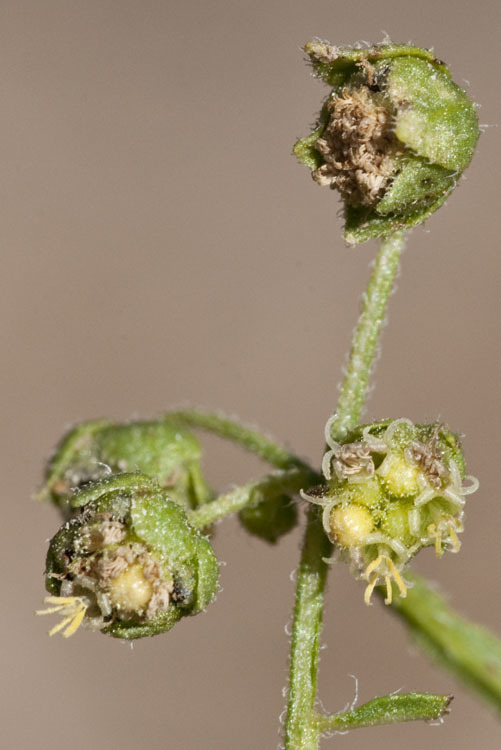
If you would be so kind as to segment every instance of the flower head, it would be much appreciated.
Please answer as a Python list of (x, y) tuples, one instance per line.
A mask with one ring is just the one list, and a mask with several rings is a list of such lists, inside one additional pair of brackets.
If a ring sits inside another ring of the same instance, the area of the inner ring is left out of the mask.
[(81, 625), (121, 638), (130, 639), (159, 633), (170, 629), (181, 617), (196, 614), (204, 609), (214, 598), (218, 582), (218, 563), (208, 539), (190, 525), (183, 509), (171, 500), (164, 489), (144, 475), (138, 473), (120, 475), (93, 482), (75, 494), (72, 504), (79, 509), (51, 540), (46, 561), (46, 586), (51, 595), (45, 601), (52, 606), (38, 614), (59, 613), (64, 619), (50, 631), (51, 635), (62, 630), (65, 637), (73, 634)]
[(392, 601), (392, 581), (396, 583), (401, 595), (406, 596), (406, 584), (400, 572), (422, 547), (433, 546), (439, 558), (446, 550), (457, 552), (461, 546), (458, 536), (463, 530), (463, 510), (466, 496), (477, 490), (478, 482), (472, 477), (466, 477), (464, 459), (458, 437), (442, 424), (414, 425), (408, 418), (373, 423), (359, 428), (348, 435), (343, 443), (335, 442), (330, 435), (331, 419), (326, 426), (327, 449), (323, 463), (323, 472), (328, 484), (309, 493), (303, 493), (303, 498), (322, 506), (322, 518), (324, 529), (341, 556), (349, 561), (355, 573), (367, 581), (365, 600), (369, 604), (374, 588), (381, 583), (386, 586), (386, 604)]
[(339, 48), (322, 41), (313, 41), (304, 46), (315, 74), (333, 88), (322, 108), (318, 122), (313, 132), (296, 143), (294, 152), (310, 169), (317, 184), (338, 190), (344, 202), (346, 223), (345, 239), (353, 244), (421, 223), (441, 206), (470, 162), (479, 136), (478, 122), (474, 106), (464, 91), (451, 80), (448, 67), (428, 50), (415, 47), (388, 43), (368, 47)]

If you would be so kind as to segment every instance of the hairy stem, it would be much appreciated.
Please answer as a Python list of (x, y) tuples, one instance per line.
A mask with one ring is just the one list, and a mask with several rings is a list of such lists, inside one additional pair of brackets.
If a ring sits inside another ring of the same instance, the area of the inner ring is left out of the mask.
[(204, 528), (232, 513), (236, 513), (252, 502), (256, 493), (271, 493), (275, 490), (297, 492), (304, 487), (308, 486), (315, 474), (307, 469), (292, 469), (273, 474), (256, 481), (237, 488), (227, 494), (223, 495), (193, 511), (189, 515), (190, 524), (198, 528)]
[[(307, 515), (307, 523), (297, 578), (289, 672), (289, 696), (285, 732), (285, 750), (317, 750), (321, 732), (315, 713), (320, 638), (327, 567), (325, 559), (330, 553), (330, 544), (320, 523), (317, 508), (311, 507)], [(379, 253), (363, 299), (362, 310), (354, 336), (347, 371), (343, 382), (336, 412), (331, 427), (331, 433), (334, 440), (339, 440), (359, 422), (365, 401), (369, 378), (389, 298), (404, 242), (404, 232), (398, 231), (382, 241)]]
[(362, 311), (355, 331), (347, 369), (342, 385), (331, 430), (334, 440), (340, 440), (357, 425), (363, 413), (372, 366), (377, 349), (382, 326), (384, 321), (388, 301), (399, 265), (399, 261), (404, 243), (404, 231), (398, 231), (383, 240), (372, 274), (362, 300)]
[(319, 652), (324, 599), (324, 592), (328, 566), (323, 558), (329, 558), (331, 551), (331, 545), (322, 526), (317, 509), (311, 506), (307, 514), (307, 523), (297, 575), (297, 584), (293, 620), (289, 674), (289, 691), (288, 708), (285, 729), (285, 746), (287, 750), (317, 750), (321, 729), (314, 715), (317, 687)]
[(177, 421), (189, 426), (198, 427), (242, 446), (277, 468), (286, 469), (293, 467), (305, 468), (306, 464), (293, 454), (256, 430), (242, 424), (238, 421), (212, 412), (201, 410), (190, 409), (170, 412), (165, 415), (167, 419)]

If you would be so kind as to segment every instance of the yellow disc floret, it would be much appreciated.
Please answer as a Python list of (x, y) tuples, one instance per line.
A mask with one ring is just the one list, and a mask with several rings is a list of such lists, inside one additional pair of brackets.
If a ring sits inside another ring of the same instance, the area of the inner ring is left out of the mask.
[(420, 488), (418, 483), (419, 469), (417, 466), (411, 464), (402, 456), (389, 454), (379, 469), (378, 473), (382, 480), (383, 485), (388, 492), (395, 497), (411, 497), (419, 492)]
[(331, 511), (329, 520), (330, 538), (341, 547), (348, 547), (359, 546), (367, 535), (371, 533), (374, 527), (374, 522), (373, 517), (369, 510), (362, 506), (354, 504), (350, 504), (345, 506), (334, 506)]
[(131, 612), (139, 612), (144, 610), (150, 601), (153, 594), (153, 584), (145, 577), (142, 565), (137, 563), (128, 566), (128, 567), (116, 577), (112, 579), (109, 585), (109, 593), (112, 604), (119, 610)]

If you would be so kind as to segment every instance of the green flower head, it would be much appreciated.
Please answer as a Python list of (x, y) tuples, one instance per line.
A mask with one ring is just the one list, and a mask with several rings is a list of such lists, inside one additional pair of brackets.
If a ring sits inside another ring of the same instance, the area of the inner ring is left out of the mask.
[(45, 599), (50, 606), (38, 614), (59, 613), (64, 618), (50, 631), (50, 635), (61, 631), (67, 637), (73, 634), (80, 625), (123, 639), (133, 639), (168, 631), (182, 617), (199, 613), (214, 599), (217, 590), (219, 566), (209, 540), (190, 525), (182, 507), (170, 499), (166, 491), (142, 473), (119, 475), (93, 482), (75, 493), (72, 505), (78, 510), (63, 526), (50, 542), (46, 563), (46, 588), (51, 595)]
[(339, 191), (344, 202), (345, 214), (345, 240), (353, 244), (420, 224), (442, 205), (456, 185), (461, 174), (471, 161), (479, 135), (479, 130), (475, 107), (465, 92), (451, 80), (448, 67), (428, 50), (389, 43), (369, 47), (339, 48), (319, 40), (304, 46), (316, 75), (332, 87), (313, 132), (296, 143), (293, 153), (311, 169), (315, 182)]
[(361, 427), (349, 434), (341, 444), (331, 439), (329, 419), (326, 428), (327, 447), (322, 466), (327, 485), (302, 494), (306, 499), (322, 506), (324, 529), (341, 556), (349, 561), (354, 573), (367, 581), (365, 600), (369, 605), (375, 585), (386, 584), (386, 604), (392, 602), (392, 581), (396, 582), (402, 596), (406, 595), (406, 584), (400, 572), (422, 547), (433, 546), (439, 558), (447, 550), (458, 553), (460, 546), (458, 535), (462, 532), (465, 497), (478, 489), (478, 480), (465, 476), (465, 463), (458, 436), (443, 425), (414, 425), (408, 418), (377, 422)]
[(139, 471), (157, 480), (160, 485), (168, 490), (169, 498), (179, 503), (187, 509), (192, 509), (212, 498), (201, 472), (200, 463), (201, 451), (199, 441), (186, 428), (167, 418), (156, 421), (138, 421), (122, 424), (116, 424), (105, 420), (83, 423), (70, 430), (59, 443), (46, 471), (45, 484), (40, 497), (51, 501), (59, 507), (66, 517), (71, 510), (72, 492), (88, 482), (101, 479), (112, 474)]

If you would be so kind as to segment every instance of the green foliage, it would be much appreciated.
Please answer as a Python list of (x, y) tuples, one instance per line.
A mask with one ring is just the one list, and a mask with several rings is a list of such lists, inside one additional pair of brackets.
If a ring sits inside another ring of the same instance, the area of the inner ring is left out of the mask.
[(453, 696), (442, 696), (431, 694), (414, 692), (407, 694), (394, 694), (375, 698), (360, 706), (349, 711), (331, 715), (319, 715), (318, 722), (321, 732), (332, 731), (347, 731), (352, 729), (377, 726), (418, 720), (435, 721), (442, 719), (448, 709)]

